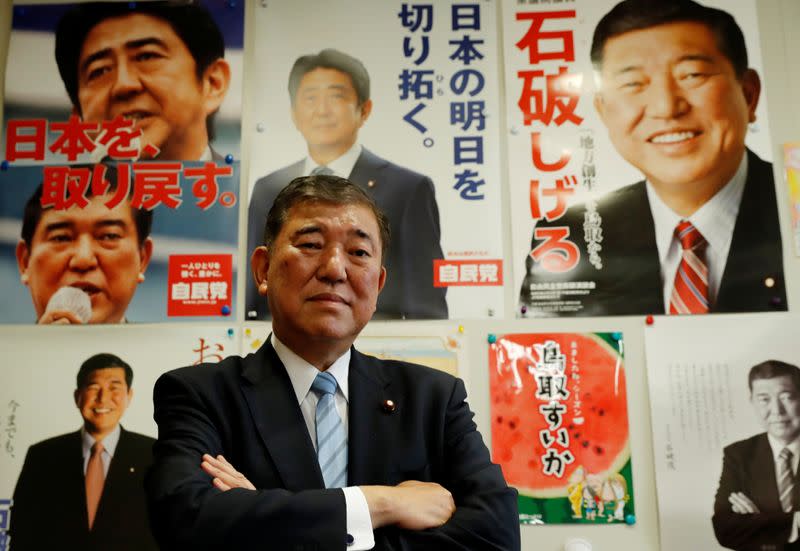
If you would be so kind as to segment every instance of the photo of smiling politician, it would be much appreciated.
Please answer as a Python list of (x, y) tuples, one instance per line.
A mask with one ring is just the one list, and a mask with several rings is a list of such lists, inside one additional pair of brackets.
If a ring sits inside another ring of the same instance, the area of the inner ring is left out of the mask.
[[(393, 248), (389, 250), (385, 265), (392, 274), (378, 300), (376, 319), (447, 319), (446, 287), (433, 287), (434, 260), (443, 258), (439, 213), (433, 182), (429, 177), (381, 158), (358, 142), (358, 133), (372, 112), (369, 73), (361, 61), (339, 50), (329, 48), (296, 59), (289, 74), (288, 85), (292, 121), (305, 140), (307, 147), (307, 157), (258, 179), (251, 194), (248, 215), (248, 252), (264, 244), (263, 228), (269, 211), (278, 193), (296, 177), (314, 174), (331, 174), (349, 179), (366, 191), (387, 215), (393, 237)], [(248, 319), (265, 319), (270, 311), (251, 280), (247, 288), (246, 309)]]
[(230, 66), (224, 58), (225, 46), (222, 33), (207, 10), (197, 2), (141, 2), (137, 3), (97, 2), (77, 5), (62, 17), (56, 30), (55, 53), (60, 75), (76, 113), (86, 122), (102, 122), (121, 117), (134, 121), (135, 127), (142, 130), (141, 144), (155, 146), (161, 152), (154, 156), (160, 160), (223, 160), (208, 143), (214, 137), (213, 118), (225, 98), (231, 79)]
[[(553, 222), (538, 221), (536, 228), (567, 227), (572, 240), (583, 247), (577, 267), (566, 273), (550, 273), (528, 255), (519, 301), (528, 316), (542, 315), (536, 307), (539, 284), (564, 281), (592, 283), (576, 309), (557, 311), (560, 315), (679, 314), (787, 310), (781, 240), (772, 165), (759, 158), (745, 144), (749, 124), (753, 122), (762, 89), (758, 73), (748, 65), (748, 54), (741, 28), (729, 13), (688, 0), (657, 2), (650, 0), (623, 0), (607, 13), (595, 27), (590, 56), (598, 82), (593, 104), (616, 151), (645, 176), (644, 180), (599, 197), (594, 213), (584, 204), (576, 205)], [(586, 224), (600, 221), (600, 267), (591, 263), (585, 238)], [(543, 243), (533, 235), (531, 251)]]
[(144, 551), (157, 548), (150, 531), (146, 510), (143, 482), (145, 472), (151, 463), (153, 438), (125, 430), (119, 422), (133, 398), (133, 370), (126, 362), (113, 354), (101, 353), (90, 357), (83, 362), (77, 374), (74, 401), (83, 419), (83, 425), (78, 431), (50, 438), (29, 447), (14, 492), (10, 520), (11, 550), (18, 551), (66, 548), (89, 550), (117, 550)]
[(731, 444), (724, 449), (723, 466), (714, 506), (713, 527), (718, 542), (727, 548), (746, 550), (783, 550), (800, 549), (798, 538), (800, 523), (800, 483), (797, 479), (797, 471), (800, 458), (800, 367), (781, 361), (769, 360), (751, 367), (748, 378), (750, 398), (757, 420), (763, 427), (765, 432)]
[(64, 210), (41, 207), (43, 185), (38, 186), (25, 205), (20, 237), (15, 250), (20, 280), (30, 291), (37, 322), (42, 324), (120, 323), (126, 321), (126, 311), (139, 284), (145, 281), (145, 274), (153, 252), (153, 240), (149, 237), (153, 218), (153, 211), (131, 207), (129, 196), (110, 209), (105, 204), (114, 198), (118, 180), (116, 168), (107, 165), (105, 175), (110, 185), (102, 195), (93, 196), (91, 185), (87, 190), (86, 207), (74, 205)]

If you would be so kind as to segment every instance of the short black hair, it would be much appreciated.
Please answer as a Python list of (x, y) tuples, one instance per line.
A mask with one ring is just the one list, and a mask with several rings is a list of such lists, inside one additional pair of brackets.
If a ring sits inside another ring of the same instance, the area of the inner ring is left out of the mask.
[(721, 53), (731, 62), (737, 78), (741, 79), (748, 68), (748, 57), (743, 33), (733, 17), (728, 12), (705, 6), (691, 0), (624, 0), (611, 9), (600, 21), (595, 28), (590, 53), (591, 60), (596, 70), (601, 70), (605, 43), (613, 37), (629, 32), (675, 22), (697, 22), (703, 24), (711, 30)]
[[(80, 115), (81, 109), (78, 96), (79, 57), (86, 37), (95, 26), (107, 19), (137, 14), (149, 15), (167, 22), (176, 34), (184, 43), (194, 59), (197, 79), (201, 79), (206, 69), (216, 60), (224, 57), (224, 39), (221, 31), (209, 12), (196, 0), (164, 0), (160, 1), (118, 2), (94, 2), (79, 4), (64, 14), (57, 26), (55, 38), (55, 55), (59, 73), (72, 103)], [(209, 140), (213, 138), (213, 119), (215, 112), (206, 117), (206, 124)]]
[(750, 370), (748, 380), (748, 388), (752, 394), (753, 381), (759, 379), (769, 379), (784, 376), (788, 376), (791, 380), (796, 390), (800, 393), (800, 368), (792, 364), (777, 360), (768, 360), (755, 365)]
[(363, 105), (370, 97), (370, 81), (368, 72), (361, 61), (349, 55), (335, 49), (328, 48), (321, 51), (317, 54), (312, 54), (299, 57), (295, 62), (290, 72), (288, 87), (290, 98), (293, 105), (303, 76), (314, 69), (321, 68), (334, 69), (346, 74), (350, 77), (358, 98), (358, 104)]
[(114, 354), (106, 353), (99, 353), (90, 357), (82, 363), (76, 377), (76, 388), (81, 389), (87, 386), (90, 374), (94, 371), (109, 368), (123, 368), (125, 372), (125, 380), (129, 391), (132, 385), (133, 373), (131, 366)]
[(381, 243), (381, 264), (385, 262), (390, 239), (390, 229), (388, 219), (375, 202), (362, 188), (347, 179), (332, 175), (312, 175), (295, 178), (280, 191), (268, 213), (264, 231), (264, 244), (270, 249), (288, 218), (289, 209), (298, 204), (308, 202), (317, 202), (338, 205), (356, 204), (365, 206), (373, 212), (378, 225)]
[[(22, 239), (30, 251), (32, 245), (32, 239), (45, 209), (41, 205), (43, 190), (43, 184), (40, 183), (27, 201), (24, 208), (21, 235)], [(150, 234), (152, 226), (153, 214), (152, 210), (141, 209), (130, 206), (137, 233), (139, 248), (143, 245), (145, 240)], [(107, 192), (115, 191), (117, 187), (117, 171), (114, 165), (107, 164), (105, 177), (109, 184)], [(70, 165), (72, 169), (84, 168), (92, 171), (95, 165)], [(88, 186), (86, 196), (93, 196), (92, 186)], [(128, 196), (129, 200), (133, 192), (132, 186)]]

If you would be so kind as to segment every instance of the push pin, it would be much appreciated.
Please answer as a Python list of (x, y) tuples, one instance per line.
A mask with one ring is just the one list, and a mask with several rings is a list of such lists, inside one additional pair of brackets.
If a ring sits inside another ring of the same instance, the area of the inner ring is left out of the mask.
[(232, 164), (234, 161), (234, 156), (230, 153), (225, 156), (225, 162), (228, 164)]
[(487, 339), (490, 344), (494, 344), (497, 340), (497, 338), (495, 334), (489, 334), (487, 338)]
[(622, 338), (622, 333), (620, 332), (612, 332), (611, 336), (613, 340), (618, 341)]
[(625, 518), (625, 520), (626, 524), (630, 525), (634, 525), (636, 522), (636, 516), (633, 514), (627, 514)]
[(391, 413), (395, 412), (397, 407), (394, 401), (390, 399), (387, 399), (382, 402), (382, 409), (383, 409), (385, 413)]
[(5, 171), (7, 171), (9, 167), (9, 161), (7, 160), (2, 160), (4, 161), (0, 162), (0, 170)]
[(223, 307), (222, 305), (221, 311), (222, 315), (226, 316), (230, 315), (231, 311), (231, 310), (230, 306), (226, 305), (224, 305)]
[(234, 335), (234, 329), (232, 328), (228, 328), (227, 333), (228, 337), (232, 338)]
[(522, 305), (520, 309), (521, 314), (526, 314), (528, 309), (526, 305)]
[(654, 319), (652, 315), (647, 315), (645, 319), (646, 326), (647, 325), (653, 325), (654, 321)]

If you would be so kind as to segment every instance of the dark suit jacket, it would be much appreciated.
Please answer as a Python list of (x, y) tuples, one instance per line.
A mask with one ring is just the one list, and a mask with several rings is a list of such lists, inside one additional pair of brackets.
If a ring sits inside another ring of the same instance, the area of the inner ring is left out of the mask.
[[(375, 319), (413, 318), (418, 319), (447, 319), (448, 311), (445, 297), (446, 289), (433, 287), (433, 260), (443, 258), (440, 240), (439, 214), (432, 181), (428, 177), (399, 166), (377, 156), (364, 148), (353, 168), (349, 178), (369, 194), (389, 219), (391, 240), (385, 264), (388, 274), (386, 285), (379, 296)], [(304, 160), (260, 178), (255, 184), (248, 212), (248, 255), (257, 246), (263, 244), (263, 235), (267, 214), (280, 190), (293, 179), (302, 175)], [(246, 299), (246, 312), (256, 311), (258, 320), (266, 318), (269, 313), (265, 298), (259, 295), (251, 276), (248, 280)]]
[[(582, 310), (558, 314), (587, 316), (608, 315), (663, 314), (665, 309), (654, 225), (644, 181), (607, 194), (598, 201), (597, 210), (602, 218), (602, 270), (598, 270), (589, 263), (583, 229), (585, 205), (574, 206), (561, 218), (548, 223), (540, 222), (537, 226), (568, 226), (571, 239), (581, 250), (581, 258), (576, 268), (565, 274), (548, 273), (535, 263), (530, 255), (526, 258), (526, 273), (520, 293), (520, 304), (527, 307), (528, 314), (537, 314), (537, 300), (532, 295), (530, 287), (534, 283), (572, 281), (594, 281), (597, 287), (587, 295), (576, 295), (583, 304)], [(787, 310), (782, 258), (781, 239), (772, 167), (748, 150), (748, 172), (725, 268), (716, 301), (711, 307), (710, 312), (737, 312)], [(770, 276), (776, 284), (769, 289), (763, 282)], [(531, 249), (541, 243), (533, 238)], [(575, 300), (575, 295), (564, 298)]]
[[(258, 351), (243, 358), (230, 356), (218, 364), (188, 367), (167, 373), (158, 379), (154, 391), (154, 417), (159, 426), (159, 438), (154, 448), (154, 464), (145, 480), (154, 534), (164, 549), (266, 549), (304, 551), (344, 551), (346, 534), (345, 498), (341, 489), (326, 489), (307, 429), (288, 376), (269, 341)], [(349, 370), (349, 438), (348, 485), (394, 485), (405, 480), (436, 481), (451, 490), (458, 510), (441, 528), (415, 532), (390, 527), (376, 530), (376, 550), (433, 551), (519, 550), (520, 544), (516, 491), (506, 485), (499, 467), (492, 463), (468, 407), (463, 382), (447, 374), (404, 362), (379, 360), (353, 350)], [(221, 454), (253, 483), (258, 491), (235, 489), (221, 493), (200, 469), (201, 455), (205, 453)], [(397, 404), (395, 412), (386, 412), (380, 405), (388, 398)]]
[(14, 493), (10, 522), (11, 550), (16, 551), (37, 551), (49, 549), (79, 549), (87, 551), (143, 551), (158, 549), (149, 529), (143, 486), (144, 475), (152, 460), (152, 438), (122, 429), (108, 472), (92, 530), (88, 531), (81, 435), (79, 431), (51, 438), (33, 445), (29, 448)]
[[(733, 443), (724, 449), (723, 466), (714, 506), (713, 524), (716, 537), (720, 544), (726, 547), (743, 551), (775, 551), (800, 549), (800, 542), (787, 544), (793, 520), (793, 514), (782, 511), (778, 495), (773, 454), (765, 432), (751, 438)], [(738, 514), (733, 512), (728, 498), (732, 492), (742, 492), (751, 499), (760, 512), (755, 514)], [(795, 504), (799, 503), (800, 481), (795, 477)]]

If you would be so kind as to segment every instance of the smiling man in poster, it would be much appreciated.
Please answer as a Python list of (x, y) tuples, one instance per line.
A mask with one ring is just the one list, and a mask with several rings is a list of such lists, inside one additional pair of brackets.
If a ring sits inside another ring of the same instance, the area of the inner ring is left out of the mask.
[[(744, 145), (749, 123), (753, 123), (762, 87), (757, 73), (749, 65), (743, 33), (731, 14), (687, 0), (663, 2), (624, 0), (604, 16), (595, 29), (590, 55), (599, 81), (594, 105), (617, 152), (645, 175), (645, 180), (601, 196), (596, 203), (576, 205), (556, 220), (537, 222), (519, 301), (531, 316), (543, 313), (559, 315), (682, 314), (786, 310), (781, 243), (772, 168)], [(575, 264), (562, 271), (548, 269), (546, 262), (533, 260), (533, 252), (547, 243), (546, 229), (567, 230)], [(543, 285), (555, 298), (541, 298)]]

